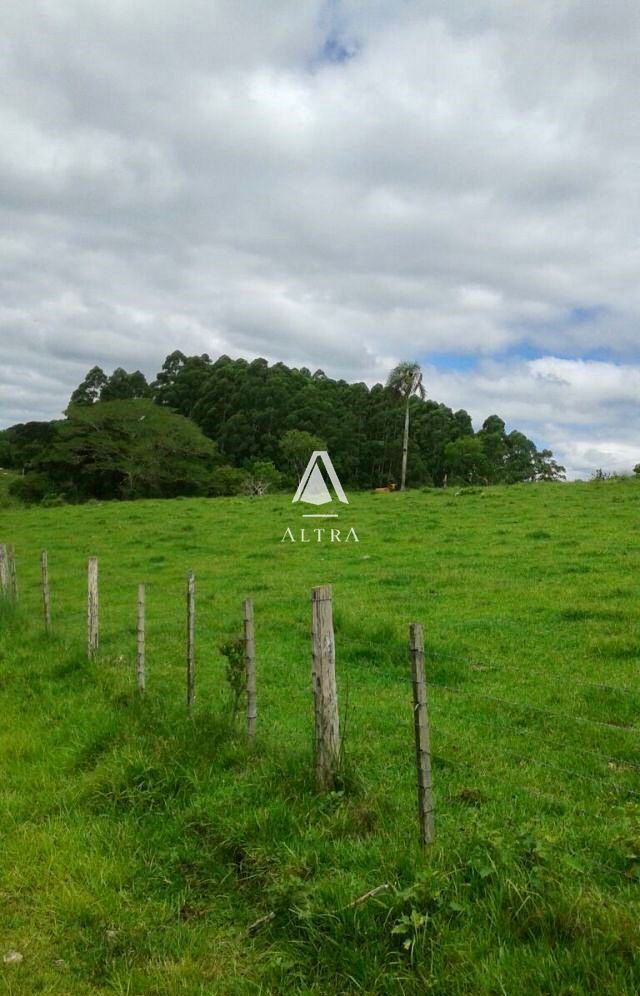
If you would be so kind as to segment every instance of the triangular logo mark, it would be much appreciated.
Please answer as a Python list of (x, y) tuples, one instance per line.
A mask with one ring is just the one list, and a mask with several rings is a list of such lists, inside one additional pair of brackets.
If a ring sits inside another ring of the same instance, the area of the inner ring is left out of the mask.
[(321, 461), (338, 499), (343, 503), (349, 503), (327, 451), (314, 451), (300, 480), (299, 486), (291, 502), (303, 501), (310, 504), (319, 505), (331, 502), (332, 498), (318, 463)]

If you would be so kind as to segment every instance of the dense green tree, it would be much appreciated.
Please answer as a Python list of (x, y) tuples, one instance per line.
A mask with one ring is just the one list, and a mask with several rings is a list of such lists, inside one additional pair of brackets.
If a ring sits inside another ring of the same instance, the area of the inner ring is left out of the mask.
[(503, 420), (496, 415), (491, 415), (484, 422), (478, 434), (486, 459), (486, 468), (488, 477), (492, 483), (500, 483), (504, 478), (506, 464), (509, 452), (506, 439), (505, 424)]
[(283, 475), (277, 470), (272, 462), (263, 460), (261, 461), (256, 461), (250, 466), (244, 482), (243, 492), (252, 497), (262, 496), (268, 492), (276, 490), (281, 486)]
[(190, 420), (161, 408), (148, 400), (97, 402), (91, 406), (78, 405), (70, 408), (66, 420), (58, 424), (55, 438), (49, 448), (40, 455), (35, 469), (47, 474), (54, 489), (78, 500), (91, 496), (101, 498), (130, 498), (187, 494), (206, 494), (216, 461), (216, 448)]
[(115, 369), (102, 388), (100, 394), (100, 400), (104, 402), (119, 400), (132, 400), (145, 398), (150, 396), (151, 392), (144, 375), (139, 371), (129, 373), (120, 367)]
[(31, 422), (17, 424), (5, 430), (0, 434), (3, 444), (5, 466), (18, 470), (24, 474), (35, 468), (37, 461), (42, 453), (47, 451), (56, 436), (58, 422)]
[(316, 450), (326, 450), (326, 444), (322, 439), (306, 431), (291, 429), (284, 433), (280, 440), (280, 449), (285, 461), (293, 476), (299, 479), (302, 475), (312, 453)]
[(13, 458), (11, 444), (9, 436), (6, 430), (0, 432), (0, 469), (11, 467)]
[[(455, 411), (431, 399), (425, 400), (418, 364), (401, 364), (390, 377), (387, 385), (353, 384), (328, 377), (323, 371), (288, 367), (283, 363), (269, 364), (265, 358), (235, 360), (224, 354), (213, 361), (208, 355), (188, 356), (177, 350), (168, 355), (150, 389), (140, 372), (129, 374), (120, 367), (109, 376), (95, 367), (73, 395), (87, 408), (108, 398), (139, 397), (150, 391), (158, 408), (190, 418), (217, 447), (221, 460), (216, 472), (215, 494), (236, 491), (256, 462), (270, 462), (291, 481), (299, 476), (313, 449), (327, 449), (344, 485), (354, 488), (368, 488), (391, 483), (442, 485), (451, 474), (467, 481), (469, 474), (488, 483), (533, 480), (546, 472), (536, 461), (536, 446), (521, 433), (506, 433), (504, 421), (496, 415), (488, 416), (476, 437), (468, 412)], [(26, 460), (24, 446), (15, 446), (11, 439), (3, 448), (13, 466), (31, 466), (33, 451)], [(481, 460), (476, 446), (465, 442), (447, 451), (449, 443), (477, 438), (482, 450)], [(307, 440), (296, 450), (295, 441)]]
[(128, 400), (141, 399), (150, 396), (152, 392), (143, 373), (139, 371), (129, 373), (121, 367), (116, 368), (111, 375), (107, 376), (99, 366), (94, 366), (87, 374), (85, 378), (72, 394), (70, 399), (69, 406), (85, 406), (92, 405), (100, 401)]
[(75, 389), (71, 396), (69, 405), (91, 405), (100, 400), (101, 392), (108, 380), (107, 376), (101, 368), (96, 365), (90, 369), (86, 376), (79, 386)]
[(477, 436), (463, 436), (445, 445), (445, 461), (448, 476), (450, 480), (472, 484), (477, 483), (487, 483), (487, 476), (489, 469), (489, 463), (481, 439)]
[(30, 471), (12, 481), (9, 487), (9, 492), (11, 496), (27, 504), (35, 504), (39, 503), (48, 495), (52, 492), (52, 482), (46, 474), (34, 471)]
[(387, 387), (401, 398), (404, 404), (404, 423), (400, 491), (404, 490), (406, 485), (409, 438), (410, 412), (410, 403), (413, 396), (418, 395), (422, 401), (425, 397), (425, 392), (422, 382), (422, 373), (417, 363), (402, 360), (391, 372), (387, 381)]
[(507, 454), (505, 462), (504, 479), (507, 483), (517, 483), (531, 480), (535, 480), (536, 472), (535, 460), (536, 454), (535, 444), (519, 431), (515, 430), (506, 436)]
[[(155, 399), (159, 404), (173, 409), (183, 415), (191, 417), (193, 408), (200, 396), (206, 376), (212, 367), (210, 358), (206, 355), (187, 357), (177, 349), (167, 357), (152, 386)], [(219, 357), (218, 364), (231, 361), (229, 357)]]
[(553, 458), (552, 450), (547, 449), (543, 449), (536, 454), (534, 459), (536, 480), (543, 481), (558, 481), (566, 479), (566, 471), (565, 467), (557, 463)]

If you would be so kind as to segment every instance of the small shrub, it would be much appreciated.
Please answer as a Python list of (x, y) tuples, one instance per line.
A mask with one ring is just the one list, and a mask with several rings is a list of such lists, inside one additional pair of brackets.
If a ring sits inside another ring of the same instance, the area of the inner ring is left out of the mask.
[(243, 490), (247, 476), (247, 472), (238, 468), (224, 465), (215, 469), (211, 476), (207, 490), (207, 494), (212, 497), (233, 496), (240, 494)]
[(62, 495), (54, 493), (46, 493), (42, 499), (41, 503), (42, 507), (58, 507), (63, 506), (67, 503)]
[(27, 504), (36, 504), (42, 502), (45, 496), (51, 493), (51, 483), (45, 474), (30, 472), (12, 481), (9, 487), (9, 494), (13, 497)]
[(241, 637), (237, 637), (220, 646), (219, 651), (226, 659), (226, 676), (232, 697), (232, 715), (234, 719), (239, 709), (241, 697), (245, 687), (244, 643)]

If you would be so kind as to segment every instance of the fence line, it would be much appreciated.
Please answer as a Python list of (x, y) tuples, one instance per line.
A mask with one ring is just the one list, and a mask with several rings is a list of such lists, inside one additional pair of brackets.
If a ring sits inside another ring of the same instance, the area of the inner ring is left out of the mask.
[(9, 588), (8, 553), (6, 544), (0, 544), (0, 594), (5, 598), (8, 596)]
[(186, 683), (186, 699), (188, 712), (192, 714), (195, 694), (195, 651), (194, 647), (195, 637), (195, 580), (193, 572), (189, 571), (187, 575), (186, 605), (187, 625)]
[(316, 784), (321, 789), (333, 788), (339, 768), (341, 744), (340, 737), (335, 668), (335, 640), (333, 622), (331, 585), (323, 585), (311, 589), (311, 676), (315, 721), (315, 758)]
[(593, 756), (601, 760), (618, 765), (622, 767), (640, 771), (640, 764), (600, 752), (589, 748), (577, 746), (570, 743), (551, 740), (546, 737), (532, 736), (529, 728), (525, 731), (502, 724), (495, 724), (487, 720), (474, 716), (474, 722), (493, 731), (507, 732), (513, 735), (525, 735), (530, 739), (546, 746), (562, 749), (568, 749)]
[[(538, 676), (549, 678), (550, 671), (541, 669), (523, 668), (500, 662), (490, 661), (484, 661), (478, 658), (463, 658), (430, 650), (427, 655), (432, 658), (444, 659), (483, 671), (492, 671), (498, 673), (504, 672)], [(633, 695), (636, 699), (638, 696), (638, 690), (621, 686), (616, 686), (603, 683), (584, 681), (572, 675), (563, 674), (562, 677), (581, 687), (594, 688), (602, 690), (608, 690), (618, 693)]]
[(18, 600), (18, 587), (17, 578), (16, 555), (15, 546), (12, 544), (7, 547), (8, 574), (9, 596), (12, 603), (16, 604)]
[(143, 697), (145, 690), (145, 584), (141, 582), (138, 586), (137, 601), (136, 624), (136, 677), (139, 694)]
[(243, 638), (246, 696), (246, 716), (247, 736), (250, 741), (255, 741), (257, 716), (255, 644), (253, 610), (253, 603), (251, 599), (245, 599), (242, 606), (243, 610)]
[(90, 556), (88, 562), (87, 587), (87, 653), (90, 660), (94, 658), (98, 649), (99, 635), (98, 557)]
[(41, 551), (41, 572), (42, 590), (43, 608), (44, 626), (46, 633), (50, 632), (51, 628), (50, 598), (49, 587), (48, 562), (48, 554), (46, 550)]
[[(501, 744), (493, 744), (491, 749), (519, 761), (541, 767), (553, 772), (566, 775), (596, 785), (603, 791), (615, 791), (633, 798), (640, 798), (640, 794), (614, 781), (609, 783), (603, 778), (594, 777), (588, 774), (560, 767), (538, 758), (513, 751)], [(434, 757), (442, 758), (448, 764), (469, 766), (472, 770), (477, 771), (475, 766), (458, 758), (452, 760), (448, 755), (445, 759), (439, 751)], [(460, 736), (447, 731), (452, 740), (455, 739), (456, 743), (452, 745), (455, 749), (461, 741)], [(462, 740), (464, 746), (476, 749), (477, 745), (476, 740), (472, 743), (468, 740)], [(495, 761), (495, 752), (491, 758)]]
[(414, 729), (416, 757), (418, 812), (421, 845), (425, 846), (433, 841), (434, 833), (434, 813), (432, 789), (429, 725), (427, 702), (427, 685), (425, 675), (425, 659), (422, 627), (418, 624), (411, 624), (409, 628), (409, 655), (411, 664), (412, 680)]
[[(428, 844), (434, 838), (433, 759), (441, 758), (449, 765), (481, 774), (484, 780), (492, 774), (478, 771), (478, 766), (451, 755), (451, 745), (445, 743), (433, 754), (430, 744), (428, 701), (433, 690), (438, 704), (440, 690), (476, 702), (489, 702), (513, 709), (638, 737), (640, 727), (620, 725), (524, 702), (516, 702), (483, 691), (481, 686), (461, 687), (427, 679), (426, 660), (443, 659), (493, 672), (549, 676), (550, 672), (447, 655), (434, 650), (425, 651), (422, 627), (416, 622), (409, 627), (409, 639), (420, 844)], [(342, 756), (336, 684), (336, 651), (331, 588), (325, 584), (311, 590), (312, 686), (314, 696), (316, 781), (321, 791), (334, 787)], [(640, 793), (614, 779), (609, 771), (583, 772), (562, 766), (494, 741), (490, 746), (494, 760), (497, 755), (514, 758), (523, 764), (538, 766), (550, 772), (597, 787), (603, 805), (611, 806), (605, 794), (614, 792), (626, 799), (640, 799)], [(250, 741), (256, 737), (256, 690), (254, 612), (253, 600), (247, 597), (242, 604), (242, 661), (244, 668), (247, 734)], [(589, 748), (552, 739), (474, 715), (470, 722), (509, 736), (527, 736), (528, 740), (552, 749), (569, 749), (621, 768), (626, 775), (640, 770), (640, 764)], [(187, 709), (192, 716), (195, 694), (195, 575), (187, 572), (186, 611)], [(98, 558), (92, 555), (87, 563), (87, 648), (90, 659), (97, 657), (99, 625)], [(136, 634), (136, 685), (141, 697), (145, 691), (145, 583), (137, 585)], [(15, 546), (0, 544), (0, 595), (15, 605), (18, 595)], [(44, 549), (40, 557), (43, 614), (46, 631), (51, 629), (48, 552)], [(342, 633), (338, 627), (338, 642), (347, 653), (370, 648), (379, 654), (380, 646)], [(594, 814), (566, 800), (554, 799), (516, 783), (513, 790), (542, 798), (547, 804), (570, 804), (572, 810), (593, 820)], [(574, 684), (636, 696), (632, 689), (573, 679)], [(588, 857), (593, 866), (630, 880), (629, 873)], [(477, 754), (477, 738), (471, 743), (465, 737), (464, 744)], [(271, 604), (269, 592), (260, 592), (259, 597)], [(442, 725), (443, 738), (451, 738), (452, 732)], [(395, 642), (384, 655), (394, 658)], [(109, 603), (108, 610), (114, 611), (114, 603)], [(291, 607), (291, 599), (281, 600)], [(436, 737), (441, 728), (436, 723)]]
[(640, 727), (628, 727), (602, 721), (590, 719), (586, 717), (563, 714), (553, 710), (549, 710), (537, 705), (518, 703), (485, 693), (478, 693), (477, 689), (463, 689), (437, 682), (439, 683), (429, 683), (429, 687), (441, 689), (454, 694), (467, 695), (492, 702), (496, 702), (514, 709), (522, 709), (536, 712), (557, 718), (564, 718), (581, 723), (615, 730), (619, 732), (630, 733), (636, 735), (640, 735)]

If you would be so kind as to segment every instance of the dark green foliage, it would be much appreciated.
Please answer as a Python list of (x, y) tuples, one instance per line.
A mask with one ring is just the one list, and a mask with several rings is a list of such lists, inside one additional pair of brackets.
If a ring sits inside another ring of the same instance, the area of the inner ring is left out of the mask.
[(220, 646), (219, 651), (226, 660), (225, 676), (231, 693), (232, 709), (232, 715), (235, 719), (239, 709), (241, 697), (245, 689), (246, 682), (244, 658), (244, 645), (241, 637), (237, 637)]
[(144, 376), (139, 370), (129, 374), (122, 368), (117, 368), (102, 388), (100, 396), (100, 401), (129, 400), (140, 399), (150, 396), (151, 392)]
[(326, 450), (326, 444), (322, 439), (308, 432), (295, 429), (291, 429), (284, 433), (280, 440), (280, 450), (291, 474), (296, 479), (300, 478), (312, 453), (316, 450)]
[(151, 391), (144, 376), (139, 370), (130, 374), (120, 367), (116, 368), (109, 378), (100, 367), (94, 366), (88, 373), (84, 380), (71, 395), (69, 406), (85, 405), (92, 405), (99, 401), (129, 400), (140, 399), (150, 396)]
[(557, 463), (553, 458), (552, 452), (548, 449), (544, 449), (537, 453), (535, 458), (536, 476), (538, 480), (547, 481), (557, 481), (566, 479), (566, 472), (565, 467)]
[(253, 462), (244, 478), (242, 489), (244, 493), (254, 497), (262, 496), (269, 491), (277, 491), (282, 482), (283, 475), (277, 470), (272, 461), (264, 460), (258, 460)]
[(108, 380), (107, 376), (99, 366), (94, 366), (87, 374), (84, 380), (72, 394), (70, 400), (70, 405), (90, 405), (100, 400), (101, 393)]
[(354, 490), (402, 483), (405, 430), (408, 424), (407, 485), (486, 484), (563, 479), (564, 469), (555, 462), (549, 449), (538, 452), (533, 442), (516, 430), (506, 433), (505, 424), (496, 414), (489, 417), (476, 435), (469, 414), (425, 397), (417, 364), (401, 364), (390, 377), (387, 386), (333, 380), (320, 371), (292, 368), (260, 358), (250, 361), (222, 356), (213, 361), (206, 355), (188, 357), (176, 350), (167, 357), (151, 387), (142, 374), (118, 368), (109, 376), (94, 366), (72, 396), (65, 422), (18, 424), (0, 434), (0, 466), (47, 476), (49, 485), (34, 477), (15, 491), (31, 502), (51, 492), (72, 499), (155, 496), (259, 494), (295, 484), (314, 449), (328, 449), (343, 484)]
[(16, 478), (12, 482), (9, 486), (9, 494), (13, 497), (27, 504), (40, 503), (51, 491), (51, 481), (45, 474), (32, 471)]
[(11, 444), (6, 431), (0, 431), (0, 468), (3, 468), (11, 466)]
[(225, 464), (215, 468), (211, 475), (208, 487), (207, 494), (213, 497), (230, 496), (237, 495), (243, 493), (244, 488), (247, 477), (247, 472), (238, 468)]
[(487, 482), (491, 466), (480, 437), (463, 436), (447, 444), (445, 448), (445, 462), (453, 479), (463, 481), (468, 483)]
[(34, 468), (35, 461), (41, 454), (47, 450), (56, 436), (58, 422), (32, 422), (16, 424), (0, 433), (0, 449), (3, 455), (2, 466), (25, 472)]
[[(194, 419), (206, 435), (215, 440), (224, 459), (235, 466), (246, 466), (258, 459), (272, 460), (277, 469), (298, 478), (312, 450), (328, 448), (341, 480), (353, 488), (368, 488), (401, 481), (403, 431), (406, 403), (411, 407), (407, 479), (409, 485), (429, 484), (439, 486), (456, 474), (445, 457), (446, 446), (462, 437), (475, 438), (470, 416), (464, 410), (455, 411), (431, 399), (424, 401), (420, 383), (407, 395), (392, 377), (390, 386), (353, 384), (327, 377), (322, 371), (290, 368), (279, 362), (271, 366), (263, 359), (249, 361), (221, 356), (213, 363), (207, 355), (190, 357), (176, 351), (167, 358), (153, 386), (156, 401)], [(488, 483), (535, 479), (535, 445), (520, 433), (505, 434), (504, 421), (491, 415), (480, 434), (484, 456), (478, 476)]]
[(168, 497), (183, 494), (203, 495), (208, 493), (216, 460), (215, 445), (204, 437), (191, 421), (161, 408), (149, 400), (104, 402), (70, 407), (66, 421), (56, 424), (55, 435), (34, 461), (38, 474), (29, 476), (36, 487), (44, 476), (50, 485), (40, 484), (43, 494), (50, 491), (61, 493), (76, 501), (92, 497), (105, 499), (162, 496)]

